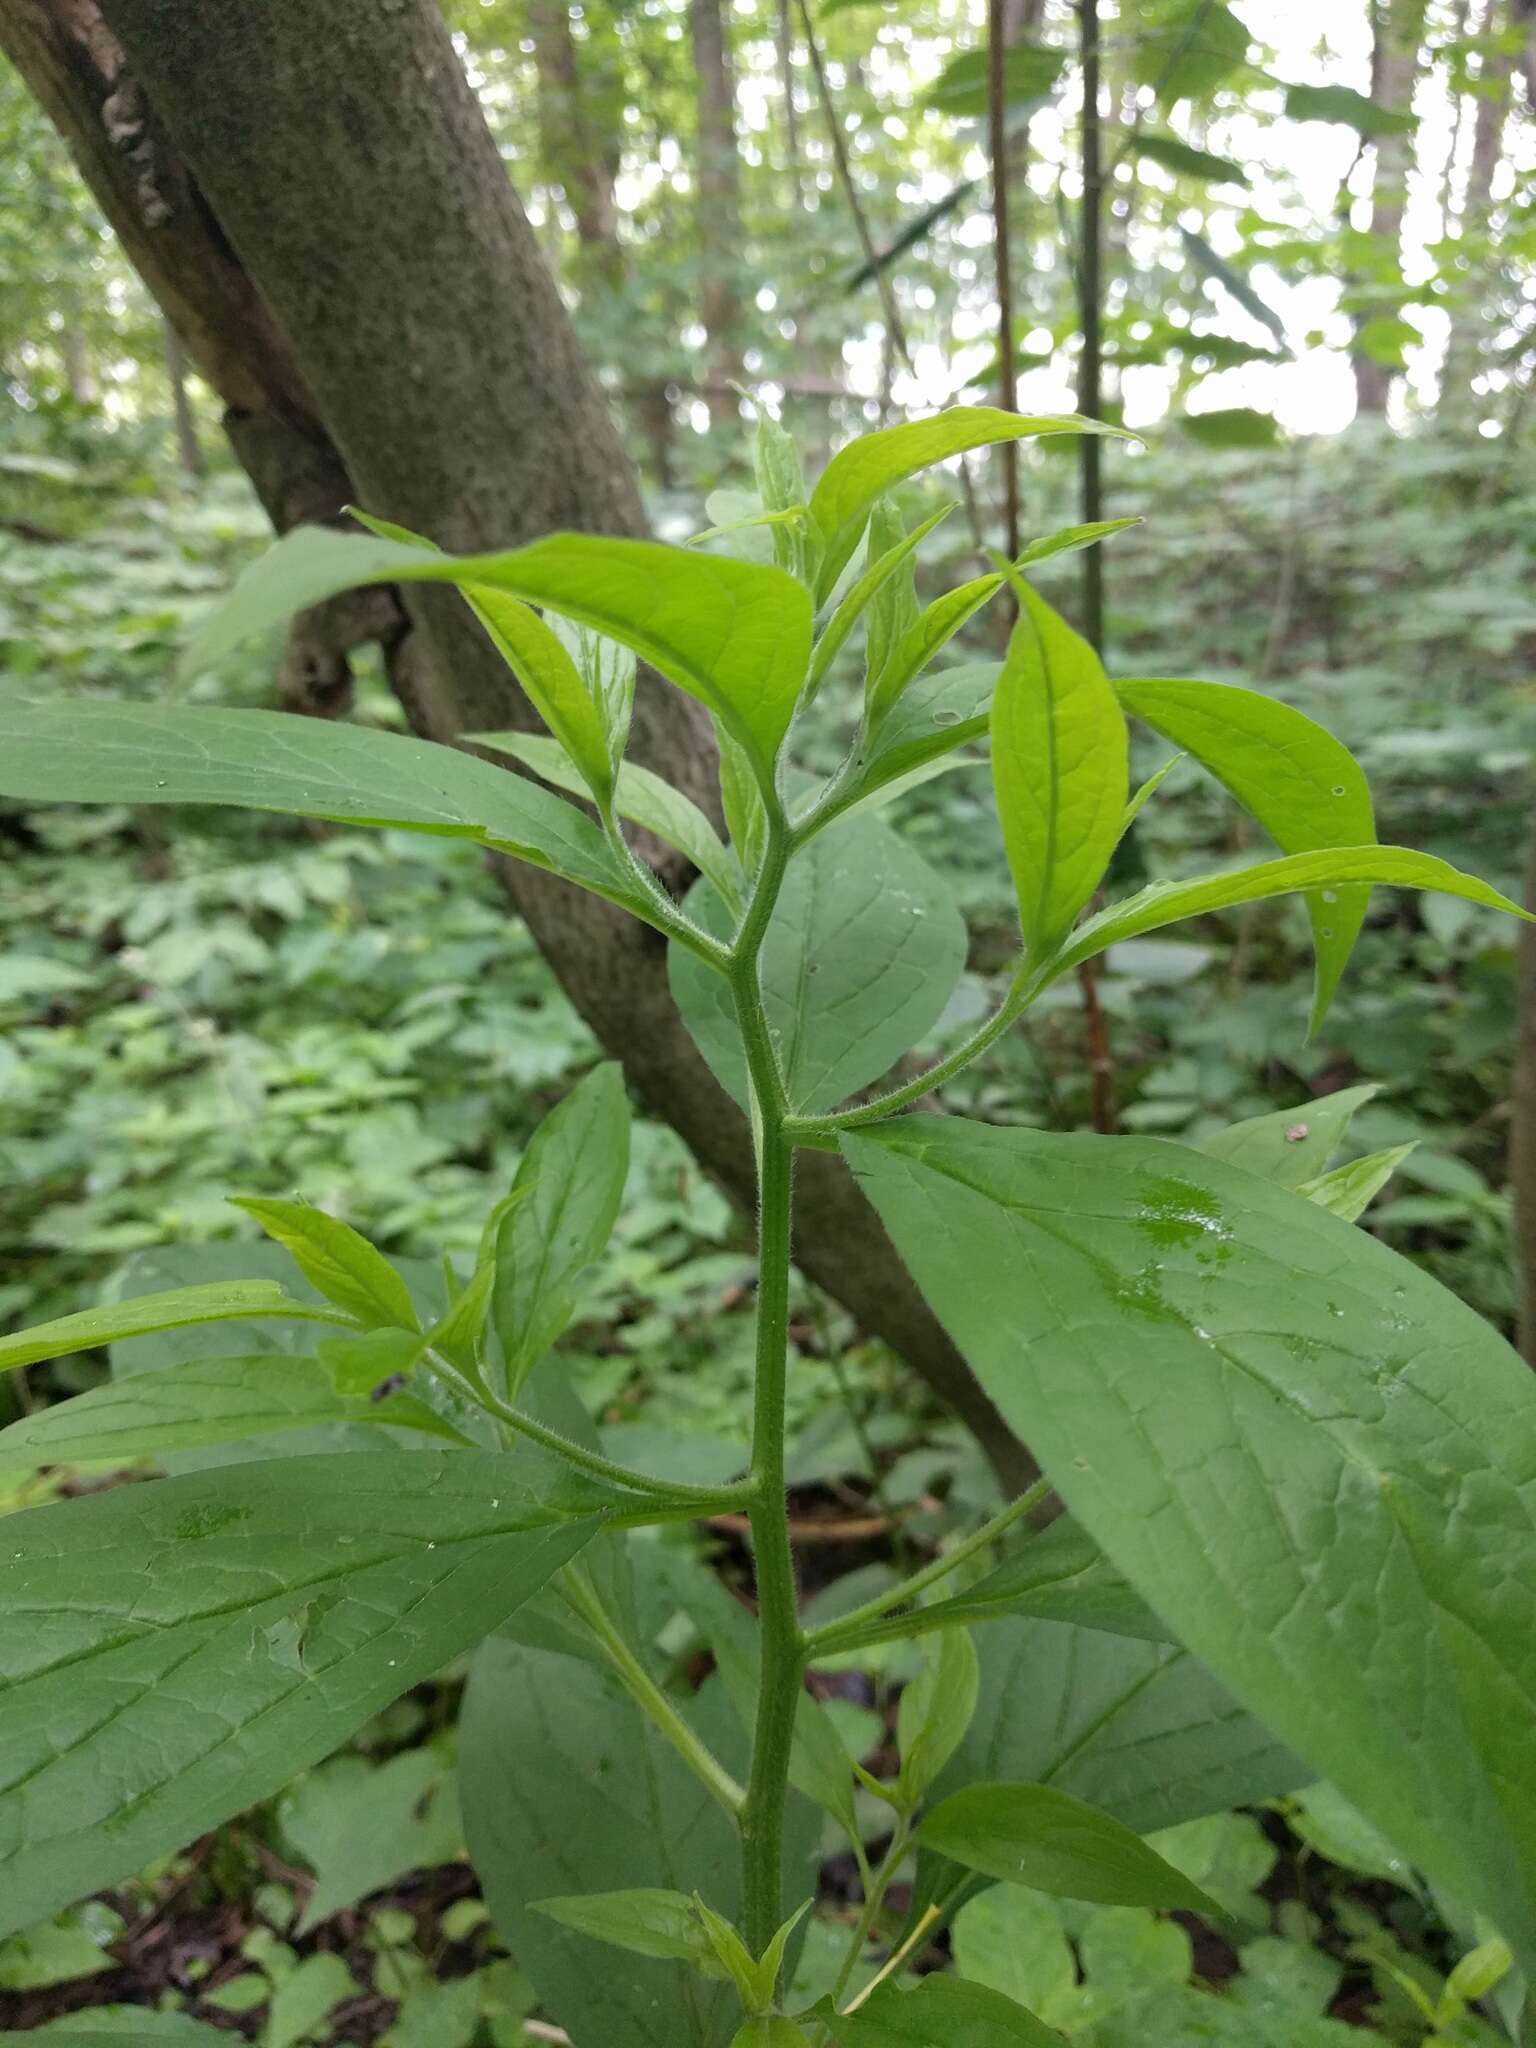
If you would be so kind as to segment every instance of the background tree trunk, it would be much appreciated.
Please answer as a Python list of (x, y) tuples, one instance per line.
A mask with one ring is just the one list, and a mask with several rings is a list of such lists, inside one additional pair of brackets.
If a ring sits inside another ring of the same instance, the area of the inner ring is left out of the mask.
[(187, 367), (185, 351), (173, 326), (167, 321), (164, 328), (164, 351), (167, 380), (171, 401), (178, 465), (184, 477), (193, 482), (200, 481), (205, 473), (205, 463), (187, 385)]
[(740, 261), (741, 200), (735, 117), (734, 79), (722, 0), (690, 0), (690, 26), (697, 81), (697, 228), (700, 286), (700, 316), (707, 335), (707, 400), (712, 425), (729, 428), (739, 421), (739, 403), (729, 386), (743, 376), (739, 338), (740, 320), (736, 278)]
[[(1492, 187), (1501, 160), (1515, 54), (1496, 49), (1483, 54), (1473, 118), (1473, 142), (1465, 192), (1458, 223), (1461, 236), (1476, 239), (1489, 235), (1493, 210)], [(1471, 381), (1479, 371), (1484, 308), (1479, 301), (1454, 307), (1441, 383), (1441, 397), (1452, 407), (1466, 407)], [(1492, 36), (1508, 24), (1502, 0), (1488, 0), (1479, 23), (1479, 33)], [(1474, 253), (1472, 276), (1482, 280), (1486, 267), (1483, 259)]]
[[(0, 0), (0, 39), (59, 124), (141, 273), (175, 322), (195, 363), (230, 406), (231, 438), (280, 528), (357, 498), (458, 549), (513, 544), (560, 526), (631, 535), (644, 530), (636, 482), (433, 0), (398, 0), (385, 16), (368, 0), (236, 0), (189, 10), (178, 0), (110, 0), (99, 16), (86, 0)], [(605, 904), (525, 867), (502, 864), (502, 878), (577, 1008), (649, 1106), (676, 1127), (706, 1168), (743, 1198), (751, 1183), (745, 1123), (698, 1060), (667, 992), (661, 941)], [(1010, 1485), (1034, 1469), (932, 1317), (839, 1161), (810, 1153), (799, 1172), (800, 1264), (911, 1362), (974, 1429)], [(461, 732), (531, 724), (531, 713), (498, 657), (451, 594), (412, 587), (392, 638), (392, 678), (418, 731), (450, 742)], [(717, 808), (710, 729), (693, 700), (653, 682), (638, 693), (633, 750), (713, 812)], [(107, 98), (133, 105), (134, 160), (108, 147), (100, 114)]]
[(615, 186), (618, 169), (616, 142), (619, 130), (602, 121), (603, 103), (608, 97), (584, 72), (573, 31), (568, 0), (529, 0), (528, 18), (537, 68), (540, 146), (546, 172), (561, 188), (574, 216), (581, 253), (576, 282), (585, 289), (594, 283), (614, 290), (623, 278), (624, 258), (619, 238)]
[[(1412, 109), (1425, 24), (1426, 0), (1380, 0), (1373, 10), (1372, 97), (1378, 104), (1405, 113)], [(1379, 137), (1375, 143), (1370, 228), (1390, 252), (1394, 271), (1400, 276), (1401, 248), (1407, 181), (1414, 159), (1417, 129)], [(1359, 412), (1385, 417), (1396, 371), (1391, 366), (1356, 348), (1352, 360)], [(1373, 317), (1368, 313), (1357, 321), (1357, 329)]]

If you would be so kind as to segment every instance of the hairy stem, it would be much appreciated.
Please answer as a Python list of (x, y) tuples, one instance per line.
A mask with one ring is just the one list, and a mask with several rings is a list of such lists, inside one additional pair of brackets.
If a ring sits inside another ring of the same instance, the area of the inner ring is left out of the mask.
[(734, 1816), (740, 1814), (746, 1798), (742, 1788), (683, 1719), (651, 1677), (603, 1605), (586, 1572), (578, 1565), (569, 1565), (556, 1574), (555, 1586), (561, 1597), (592, 1633), (630, 1696), (716, 1799)]

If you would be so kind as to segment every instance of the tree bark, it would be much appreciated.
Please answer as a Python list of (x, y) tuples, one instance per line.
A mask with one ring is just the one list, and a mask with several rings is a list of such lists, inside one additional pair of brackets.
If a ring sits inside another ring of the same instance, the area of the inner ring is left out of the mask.
[(739, 404), (729, 385), (743, 376), (739, 337), (740, 319), (736, 275), (740, 259), (741, 199), (735, 116), (734, 80), (722, 0), (690, 0), (690, 25), (697, 84), (697, 227), (700, 273), (700, 316), (707, 335), (706, 397), (712, 424), (722, 429), (739, 424)]
[[(1511, 1133), (1511, 1183), (1514, 1200), (1516, 1252), (1520, 1287), (1519, 1340), (1526, 1362), (1536, 1370), (1536, 926), (1523, 924), (1516, 940), (1517, 1043)], [(1534, 826), (1527, 843), (1524, 901), (1536, 913), (1536, 830)]]
[[(1371, 97), (1379, 104), (1397, 111), (1411, 111), (1418, 71), (1426, 8), (1423, 0), (1379, 0), (1374, 10)], [(1399, 276), (1407, 181), (1414, 159), (1416, 128), (1378, 138), (1375, 144), (1370, 229), (1388, 247)], [(1352, 360), (1359, 413), (1384, 418), (1396, 372), (1393, 367), (1356, 348)], [(1373, 317), (1368, 313), (1357, 321), (1357, 329)]]
[[(1461, 236), (1477, 238), (1489, 234), (1493, 209), (1492, 186), (1501, 159), (1515, 58), (1513, 53), (1496, 49), (1484, 55), (1475, 102), (1472, 148), (1465, 193), (1458, 223)], [(1459, 306), (1454, 309), (1441, 382), (1441, 396), (1455, 406), (1466, 405), (1470, 385), (1479, 367), (1486, 265), (1474, 259), (1472, 279)], [(1506, 25), (1506, 14), (1500, 0), (1488, 0), (1478, 28), (1483, 36), (1492, 36)]]
[[(104, 24), (82, 0), (0, 0), (0, 41), (31, 56), (41, 92), (151, 288), (173, 317), (201, 371), (231, 404), (231, 437), (280, 527), (354, 497), (457, 549), (512, 544), (559, 526), (631, 535), (645, 530), (638, 493), (618, 439), (433, 0), (393, 0), (386, 17), (372, 0), (238, 0), (189, 9), (178, 0), (107, 0)], [(672, 1123), (708, 1170), (744, 1199), (752, 1180), (746, 1126), (693, 1051), (667, 990), (661, 942), (607, 905), (526, 867), (502, 864), (503, 881), (579, 1011), (651, 1109)], [(975, 1430), (1008, 1484), (1020, 1484), (1033, 1467), (934, 1320), (839, 1161), (810, 1153), (800, 1169), (801, 1266), (906, 1358)], [(448, 742), (464, 731), (531, 725), (532, 713), (466, 609), (447, 593), (410, 588), (391, 677), (417, 730)], [(633, 751), (711, 811), (718, 810), (710, 729), (693, 700), (652, 681), (637, 697)], [(133, 95), (149, 157), (130, 169), (101, 142), (100, 85)], [(113, 50), (83, 66), (72, 23), (85, 10)], [(135, 198), (145, 177), (169, 204), (148, 209)]]

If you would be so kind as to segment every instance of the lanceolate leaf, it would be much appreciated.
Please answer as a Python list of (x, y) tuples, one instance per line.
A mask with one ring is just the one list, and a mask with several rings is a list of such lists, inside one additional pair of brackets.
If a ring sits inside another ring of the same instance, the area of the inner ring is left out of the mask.
[[(618, 769), (614, 795), (617, 814), (683, 852), (728, 902), (735, 903), (741, 895), (742, 875), (739, 866), (700, 808), (656, 773), (627, 760)], [(550, 736), (508, 732), (472, 735), (475, 743), (512, 756), (552, 785), (578, 795), (584, 793), (584, 782), (560, 743)]]
[(978, 1783), (951, 1794), (926, 1815), (918, 1832), (918, 1843), (993, 1878), (1088, 1902), (1208, 1911), (1208, 1897), (1131, 1831), (1098, 1809), (1054, 1787), (1038, 1784)]
[(1296, 855), (1227, 873), (1180, 883), (1158, 882), (1087, 920), (1048, 965), (1051, 980), (1117, 943), (1189, 917), (1313, 888), (1323, 893), (1355, 883), (1387, 883), (1448, 894), (1520, 917), (1529, 915), (1497, 890), (1435, 857), (1406, 848), (1369, 846)]
[[(558, 874), (649, 919), (646, 900), (615, 861), (593, 820), (538, 785), (453, 748), (372, 730), (286, 714), (204, 707), (86, 703), (43, 705), (8, 699), (0, 705), (0, 795), (24, 802), (78, 802), (216, 804), (470, 838)], [(356, 545), (375, 549), (386, 543), (357, 540)]]
[(198, 669), (218, 659), (245, 637), (350, 586), (422, 580), (500, 591), (560, 613), (626, 645), (722, 718), (752, 754), (760, 775), (766, 776), (793, 714), (810, 651), (811, 607), (805, 590), (781, 570), (642, 541), (560, 533), (508, 552), (453, 556), (388, 540), (305, 527), (293, 530), (248, 569), (189, 651), (185, 666)]
[(0, 1432), (0, 1470), (35, 1469), (44, 1465), (157, 1458), (287, 1430), (340, 1422), (374, 1422), (418, 1429), (454, 1441), (458, 1434), (421, 1401), (400, 1394), (381, 1400), (338, 1392), (333, 1376), (319, 1361), (269, 1351), (252, 1356), (216, 1357), (116, 1381), (45, 1408)]
[(1027, 950), (1038, 957), (1059, 941), (1096, 890), (1119, 837), (1127, 798), (1129, 744), (1123, 715), (1096, 653), (1025, 584), (1019, 583), (1020, 614), (997, 687), (991, 722), (994, 781), (999, 812)]
[(245, 1281), (197, 1286), (105, 1305), (52, 1321), (0, 1340), (0, 1369), (13, 1368), (149, 1333), (197, 1325), (261, 1317), (309, 1320), (355, 1327), (350, 1317), (294, 1298), (276, 1281)]
[[(814, 840), (790, 869), (762, 950), (761, 977), (770, 1027), (776, 1039), (790, 1102), (803, 1113), (821, 1113), (877, 1078), (937, 1023), (963, 968), (966, 942), (963, 922), (944, 884), (918, 855), (876, 820), (862, 819)], [(674, 947), (669, 958), (672, 991), (691, 1033), (721, 1083), (745, 1099), (745, 1070), (726, 983)], [(724, 916), (707, 892), (697, 888), (686, 902), (709, 929), (722, 930)]]
[(1293, 1108), (1243, 1120), (1201, 1139), (1198, 1150), (1294, 1190), (1323, 1171), (1337, 1150), (1355, 1113), (1380, 1093), (1380, 1085), (1367, 1083), (1300, 1103)]
[[(896, 644), (916, 622), (920, 612), (910, 551), (896, 572), (887, 576), (869, 603), (866, 625), (866, 694), (870, 690)], [(874, 558), (901, 547), (907, 537), (905, 522), (894, 499), (878, 498), (869, 517), (867, 549)]]
[(11, 1930), (133, 1872), (276, 1789), (505, 1618), (595, 1532), (604, 1492), (561, 1480), (557, 1505), (522, 1485), (512, 1460), (464, 1450), (381, 1457), (325, 1456), (249, 1465), (120, 1489), (10, 1517), (0, 1614), (0, 1678), (5, 1685), (7, 1738), (0, 1762), (0, 1929)]
[(878, 555), (842, 598), (817, 639), (807, 682), (807, 696), (815, 692), (857, 623), (879, 596), (887, 581), (901, 573), (920, 543), (954, 507), (948, 504)]
[(860, 437), (831, 458), (809, 501), (811, 513), (827, 544), (817, 591), (823, 603), (856, 549), (874, 500), (905, 478), (948, 457), (984, 446), (1031, 436), (1064, 433), (1120, 434), (1118, 429), (1075, 416), (1027, 417), (989, 408), (956, 407), (926, 420), (891, 427)]
[(923, 677), (909, 686), (868, 742), (858, 768), (838, 800), (824, 813), (823, 824), (863, 803), (875, 793), (987, 734), (992, 698), (1001, 668), (995, 661), (954, 667)]
[(1194, 146), (1177, 137), (1143, 129), (1132, 131), (1128, 145), (1134, 154), (1156, 162), (1176, 173), (1205, 181), (1247, 183), (1246, 174), (1237, 164)]
[(605, 1250), (621, 1203), (629, 1162), (630, 1117), (621, 1069), (609, 1062), (595, 1069), (547, 1116), (530, 1141), (514, 1180), (511, 1200), (496, 1237), (494, 1315), (506, 1365), (509, 1391), (514, 1393), (569, 1321), (578, 1302), (583, 1276)]
[(419, 1324), (406, 1283), (377, 1249), (347, 1224), (308, 1204), (264, 1198), (232, 1198), (233, 1204), (254, 1217), (271, 1238), (284, 1247), (316, 1290), (366, 1327), (417, 1331)]
[(1416, 1147), (1415, 1141), (1366, 1156), (1303, 1183), (1299, 1191), (1334, 1214), (1352, 1222), (1358, 1220)]
[(1536, 1382), (1494, 1330), (1421, 1271), (1315, 1203), (1171, 1144), (995, 1130), (923, 1117), (851, 1141), (848, 1152), (925, 1292), (1011, 1424), (1037, 1448), (1070, 1508), (1197, 1655), (1430, 1876), (1492, 1919), (1528, 1957), (1536, 1953), (1536, 1761), (1528, 1736), (1536, 1706), (1536, 1637), (1521, 1599), (1536, 1499)]
[(561, 743), (600, 802), (606, 799), (612, 785), (612, 766), (602, 714), (567, 649), (552, 629), (522, 600), (489, 587), (465, 585), (464, 597), (554, 736)]
[[(1372, 802), (1365, 776), (1346, 747), (1316, 722), (1270, 696), (1226, 685), (1151, 679), (1115, 683), (1124, 707), (1204, 764), (1288, 853), (1373, 843), (1376, 836)], [(1314, 1031), (1323, 1019), (1366, 915), (1370, 890), (1360, 887), (1307, 897), (1318, 963), (1312, 1022)]]
[(710, 1977), (723, 1974), (701, 1919), (690, 1896), (660, 1887), (644, 1887), (614, 1892), (597, 1892), (532, 1901), (532, 1910), (597, 1941), (652, 1958), (684, 1961)]
[(839, 2016), (828, 2001), (814, 2009), (813, 2016), (829, 2027), (836, 2048), (1062, 2048), (1063, 2038), (1002, 1992), (949, 1975), (929, 1975), (909, 1992), (885, 1985), (853, 2013)]
[(890, 650), (880, 670), (872, 676), (867, 702), (867, 717), (870, 730), (875, 732), (907, 687), (1003, 584), (1003, 576), (995, 574), (969, 581), (934, 601), (921, 613)]

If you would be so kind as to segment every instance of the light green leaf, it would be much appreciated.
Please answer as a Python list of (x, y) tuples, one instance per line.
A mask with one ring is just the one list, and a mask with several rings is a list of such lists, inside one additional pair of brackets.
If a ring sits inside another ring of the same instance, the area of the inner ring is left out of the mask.
[(453, 1441), (458, 1434), (422, 1402), (403, 1395), (380, 1401), (339, 1393), (330, 1372), (315, 1360), (266, 1351), (256, 1356), (218, 1357), (112, 1382), (27, 1416), (0, 1432), (0, 1470), (32, 1470), (44, 1465), (136, 1461), (283, 1431), (339, 1422), (382, 1423), (422, 1430)]
[(867, 698), (867, 721), (870, 732), (878, 736), (882, 724), (909, 684), (931, 663), (960, 629), (988, 602), (1006, 580), (998, 573), (968, 581), (933, 602), (915, 619), (888, 653), (881, 667), (871, 674)]
[(203, 1324), (268, 1317), (315, 1321), (354, 1327), (349, 1317), (294, 1298), (276, 1281), (218, 1282), (102, 1305), (0, 1339), (0, 1369), (14, 1368), (145, 1334)]
[(875, 499), (904, 479), (942, 460), (979, 447), (1032, 436), (1075, 432), (1124, 436), (1119, 429), (1075, 416), (1022, 416), (990, 408), (955, 407), (926, 420), (894, 426), (861, 437), (843, 448), (827, 465), (810, 499), (810, 512), (827, 545), (818, 583), (818, 602), (825, 602), (857, 546)]
[(1293, 84), (1286, 87), (1285, 111), (1288, 118), (1299, 121), (1321, 121), (1349, 126), (1362, 136), (1373, 138), (1411, 132), (1415, 124), (1413, 114), (1383, 106), (1358, 91), (1342, 85)]
[(1304, 1844), (1341, 1868), (1412, 1891), (1419, 1888), (1410, 1865), (1372, 1824), (1331, 1785), (1322, 1783), (1297, 1791), (1285, 1807), (1288, 1823)]
[(279, 1823), (288, 1845), (316, 1875), (296, 1930), (300, 1935), (414, 1870), (435, 1868), (456, 1860), (462, 1852), (463, 1834), (453, 1777), (441, 1754), (430, 1746), (405, 1749), (377, 1766), (357, 1754), (344, 1754), (323, 1764), (288, 1789), (278, 1807)]
[[(885, 577), (869, 602), (866, 629), (866, 700), (873, 691), (874, 685), (894, 647), (919, 618), (919, 607), (910, 549), (901, 558), (901, 566)], [(876, 560), (902, 548), (908, 536), (902, 515), (892, 498), (880, 497), (871, 509), (866, 544), (869, 559)]]
[(495, 1251), (494, 1316), (507, 1370), (510, 1397), (568, 1324), (579, 1302), (584, 1275), (605, 1250), (621, 1204), (629, 1164), (630, 1116), (621, 1069), (612, 1062), (599, 1065), (544, 1119), (529, 1142), (514, 1179), (511, 1199), (497, 1233)]
[(1247, 183), (1247, 175), (1239, 165), (1190, 144), (1177, 137), (1143, 128), (1132, 130), (1128, 145), (1133, 154), (1156, 162), (1177, 174), (1211, 182)]
[(1019, 583), (1020, 613), (997, 686), (991, 721), (993, 770), (999, 813), (1027, 951), (1038, 956), (1059, 942), (1099, 885), (1119, 836), (1127, 798), (1128, 742), (1123, 714), (1096, 654), (1027, 584)]
[(1298, 1191), (1347, 1221), (1357, 1221), (1416, 1148), (1416, 1140), (1365, 1156), (1301, 1184)]
[(153, 2011), (141, 2005), (92, 2006), (25, 2032), (0, 2031), (0, 2048), (34, 2048), (41, 2038), (49, 2048), (96, 2048), (101, 2040), (128, 2040), (137, 2048), (229, 2048), (230, 2036), (227, 2031), (206, 2026), (182, 2014)]
[(217, 804), (474, 839), (606, 897), (649, 921), (647, 901), (615, 861), (596, 823), (537, 784), (458, 750), (383, 732), (287, 714), (203, 707), (95, 703), (33, 704), (9, 698), (0, 703), (0, 796), (27, 802)]
[(886, 1984), (854, 2013), (837, 2016), (827, 2000), (813, 2015), (831, 2028), (835, 2048), (1062, 2048), (1062, 2037), (1004, 1994), (954, 1976), (928, 1975), (913, 1990), (901, 1991)]
[(680, 1960), (707, 1977), (724, 1975), (704, 1925), (691, 1897), (663, 1888), (649, 1887), (564, 1897), (551, 1897), (532, 1901), (530, 1909), (592, 1939), (639, 1955), (667, 1960)]
[(991, 701), (1001, 666), (995, 662), (960, 665), (917, 680), (905, 691), (876, 733), (866, 741), (863, 754), (841, 795), (818, 816), (817, 830), (857, 809), (882, 801), (892, 786), (938, 771), (946, 755), (987, 735)]
[[(916, 853), (877, 820), (861, 819), (813, 840), (791, 866), (765, 940), (760, 964), (764, 1000), (792, 1107), (807, 1114), (821, 1113), (885, 1073), (901, 1055), (937, 1023), (964, 966), (965, 926), (945, 885)], [(690, 1032), (717, 1078), (741, 1101), (747, 1096), (745, 1070), (727, 984), (674, 946), (668, 959), (672, 991)], [(723, 933), (726, 921), (717, 901), (701, 884), (685, 901), (705, 929)]]
[(1199, 1151), (1263, 1177), (1292, 1190), (1321, 1173), (1337, 1150), (1355, 1113), (1379, 1094), (1381, 1084), (1369, 1083), (1314, 1098), (1288, 1109), (1245, 1120), (1215, 1132), (1200, 1141)]
[(80, 1924), (77, 1916), (67, 1915), (15, 1935), (0, 1943), (0, 1993), (15, 1993), (46, 1988), (118, 1968), (117, 1960)]
[(804, 512), (808, 495), (799, 451), (791, 434), (763, 408), (759, 406), (752, 446), (754, 474), (760, 500), (770, 515), (777, 515), (771, 528), (775, 563), (808, 587), (814, 587), (820, 552), (819, 539)]
[(1059, 529), (1028, 544), (1017, 557), (1015, 568), (1022, 570), (1059, 554), (1080, 551), (1111, 535), (1142, 523), (1140, 516), (1078, 524)]
[(1279, 426), (1273, 415), (1248, 407), (1226, 407), (1184, 412), (1179, 421), (1187, 436), (1201, 446), (1231, 449), (1257, 449), (1277, 447), (1280, 437)]
[[(739, 903), (742, 889), (741, 869), (702, 811), (688, 798), (658, 775), (636, 763), (626, 760), (617, 771), (614, 798), (618, 814), (683, 852), (729, 903)], [(471, 736), (475, 743), (510, 755), (555, 787), (581, 795), (585, 783), (558, 741), (550, 736), (506, 732)]]
[(319, 2033), (332, 2010), (343, 2001), (356, 1996), (362, 1990), (340, 1955), (323, 1950), (304, 1959), (274, 1990), (262, 2039), (262, 2048), (293, 2048)]
[(557, 741), (564, 747), (600, 804), (608, 800), (613, 778), (608, 736), (601, 713), (570, 653), (552, 628), (524, 601), (489, 587), (466, 585), (462, 591), (473, 612)]
[(986, 1875), (1060, 1896), (1104, 1904), (1138, 1905), (1203, 1912), (1213, 1910), (1207, 1896), (1138, 1837), (1107, 1814), (1057, 1788), (1038, 1784), (978, 1783), (951, 1794), (927, 1814), (918, 1831), (918, 1843)]
[(1536, 1381), (1495, 1331), (1423, 1272), (1315, 1204), (1224, 1164), (1160, 1142), (1005, 1131), (922, 1117), (849, 1142), (850, 1156), (919, 1283), (1010, 1423), (1035, 1446), (1068, 1505), (1193, 1652), (1435, 1880), (1536, 1956), (1536, 1761), (1528, 1737), (1536, 1707), (1536, 1636), (1507, 1594), (1529, 1571), (1536, 1462)]
[[(1376, 837), (1372, 800), (1365, 776), (1346, 747), (1317, 722), (1271, 696), (1226, 685), (1149, 679), (1115, 683), (1125, 708), (1204, 764), (1288, 853), (1373, 843)], [(1311, 1029), (1319, 1028), (1367, 913), (1368, 888), (1307, 897), (1318, 966)]]
[(1048, 2021), (1077, 2014), (1081, 2004), (1075, 1958), (1065, 1933), (1060, 1908), (1043, 1894), (1012, 1885), (994, 1885), (972, 1898), (955, 1915), (951, 1938), (959, 1975), (1009, 1997)]
[(839, 602), (827, 624), (817, 639), (807, 683), (807, 701), (813, 696), (861, 616), (876, 602), (885, 585), (907, 565), (920, 542), (955, 508), (949, 503), (880, 553), (871, 542), (872, 561)]
[(1185, 757), (1181, 754), (1175, 754), (1166, 761), (1138, 787), (1128, 802), (1121, 821), (1121, 838), (1125, 834), (1147, 803), (1157, 792), (1169, 775)]
[(563, 1475), (531, 1484), (532, 1461), (469, 1450), (380, 1457), (323, 1456), (250, 1464), (114, 1490), (9, 1517), (0, 1622), (0, 1682), (6, 1687), (7, 1737), (0, 1773), (0, 1931), (17, 1928), (84, 1893), (113, 1883), (277, 1789), (346, 1739), (363, 1722), (500, 1623), (591, 1538), (613, 1492)]
[(732, 2039), (731, 2048), (810, 2048), (810, 2037), (788, 2019), (771, 2015), (760, 2015), (747, 2020)]
[(749, 877), (755, 873), (766, 841), (767, 823), (763, 794), (747, 756), (720, 719), (714, 721), (719, 760), (718, 775), (722, 809), (731, 845), (740, 867)]
[(979, 1638), (981, 1682), (977, 1709), (968, 1734), (937, 1787), (941, 1794), (982, 1778), (1048, 1783), (1102, 1808), (1139, 1835), (1276, 1795), (1305, 1782), (1309, 1773), (1182, 1648), (1060, 1621), (1015, 1617), (995, 1621)]
[(1529, 920), (1529, 913), (1488, 885), (1433, 856), (1396, 846), (1368, 846), (1296, 855), (1186, 882), (1158, 882), (1086, 920), (1048, 966), (1052, 981), (1115, 944), (1190, 917), (1290, 893), (1339, 890), (1352, 883), (1384, 883), (1444, 893)]
[(424, 581), (494, 589), (551, 609), (625, 645), (720, 716), (752, 754), (759, 775), (766, 777), (792, 717), (810, 652), (811, 610), (806, 591), (779, 570), (643, 541), (574, 534), (554, 534), (520, 549), (454, 557), (390, 541), (300, 526), (249, 567), (186, 655), (188, 672), (210, 665), (246, 637), (345, 588), (379, 582)]
[(316, 1290), (366, 1327), (418, 1331), (419, 1323), (405, 1282), (377, 1249), (351, 1226), (308, 1204), (264, 1198), (231, 1198), (232, 1205), (251, 1215), (271, 1238), (284, 1247)]
[(920, 1669), (903, 1689), (898, 1704), (897, 1741), (900, 1760), (899, 1793), (907, 1807), (915, 1806), (926, 1794), (964, 1738), (976, 1708), (979, 1684), (979, 1666), (974, 1646), (965, 1628), (951, 1625), (923, 1642)]

